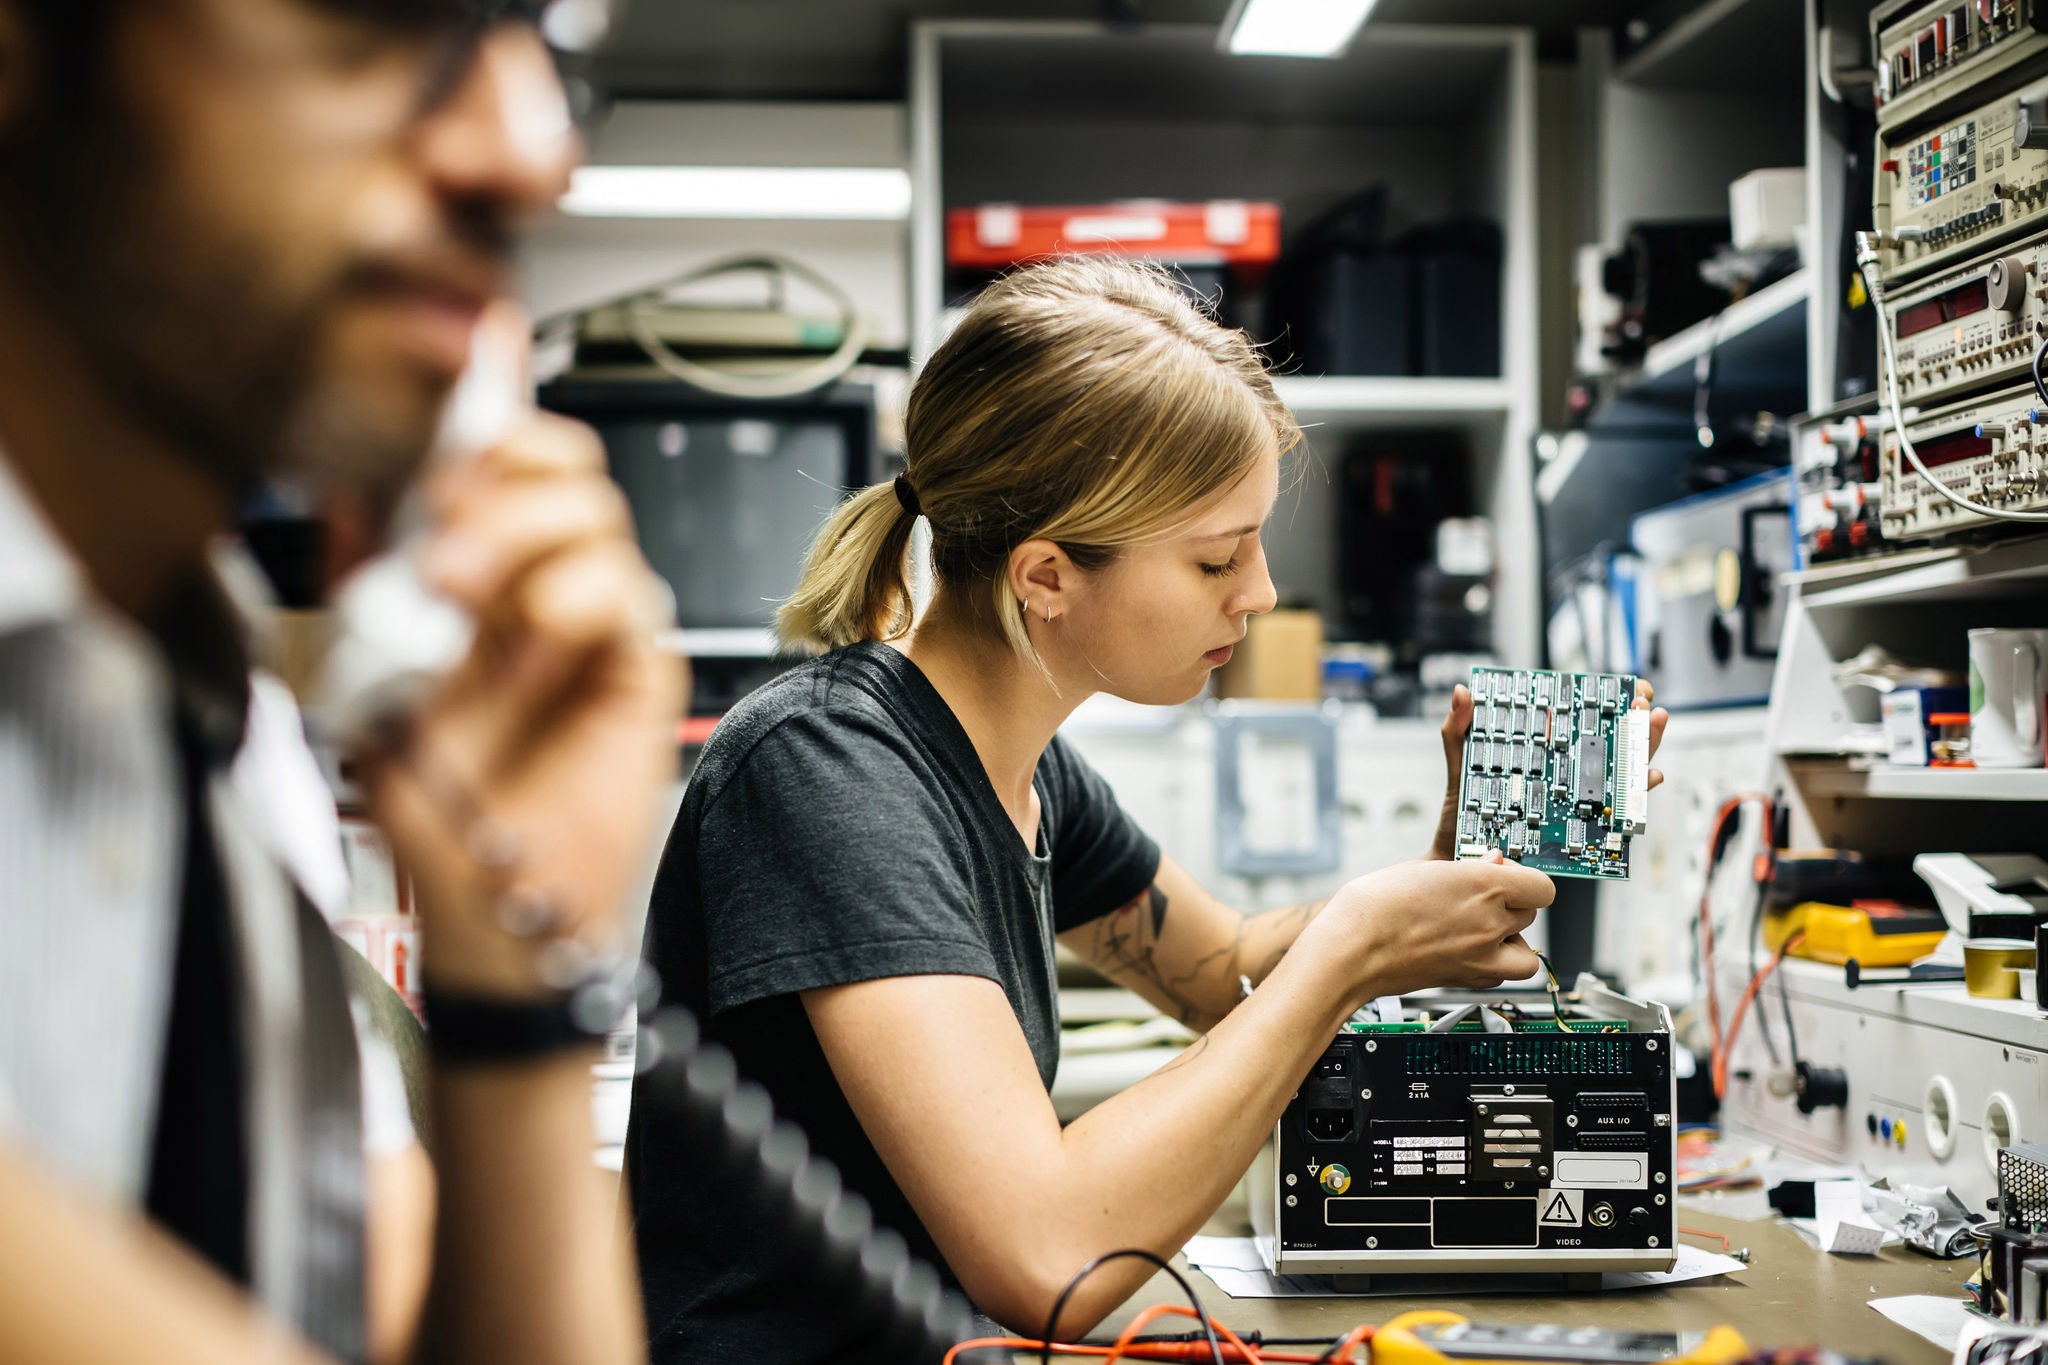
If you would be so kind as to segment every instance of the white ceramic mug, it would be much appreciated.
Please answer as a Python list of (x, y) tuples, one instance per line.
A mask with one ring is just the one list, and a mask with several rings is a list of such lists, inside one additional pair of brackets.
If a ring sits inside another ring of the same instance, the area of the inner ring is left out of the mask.
[(1979, 628), (1969, 631), (1972, 758), (1980, 768), (2042, 768), (2048, 739), (2048, 630)]

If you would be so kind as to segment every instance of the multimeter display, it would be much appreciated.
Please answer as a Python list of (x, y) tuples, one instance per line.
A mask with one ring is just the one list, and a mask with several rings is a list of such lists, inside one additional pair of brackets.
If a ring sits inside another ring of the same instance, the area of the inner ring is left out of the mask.
[(1647, 1365), (1689, 1356), (1703, 1344), (1705, 1334), (1635, 1331), (1583, 1326), (1483, 1324), (1458, 1322), (1418, 1324), (1409, 1329), (1417, 1340), (1451, 1359), (1476, 1359), (1497, 1362), (1572, 1362), (1576, 1365)]

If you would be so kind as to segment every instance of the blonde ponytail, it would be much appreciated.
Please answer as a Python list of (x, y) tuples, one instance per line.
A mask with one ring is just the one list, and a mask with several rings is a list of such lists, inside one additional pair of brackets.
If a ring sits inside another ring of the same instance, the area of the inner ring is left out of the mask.
[(914, 493), (883, 484), (859, 492), (835, 512), (811, 546), (797, 590), (777, 615), (784, 646), (816, 650), (905, 635), (913, 623), (906, 557), (916, 507), (930, 522), (932, 567), (941, 592), (1042, 670), (1004, 575), (1009, 554), (1028, 539), (1051, 538), (1087, 573), (1109, 565), (1123, 548), (1165, 532), (1264, 460), (1295, 445), (1300, 433), (1249, 338), (1219, 324), (1164, 269), (1130, 261), (1075, 257), (1019, 269), (985, 289), (926, 363), (911, 390), (905, 418), (906, 478)]
[(908, 574), (908, 549), (915, 518), (901, 502), (892, 484), (885, 483), (863, 489), (837, 507), (808, 550), (798, 587), (776, 613), (776, 631), (784, 650), (821, 652), (865, 640), (898, 638), (909, 630), (914, 612)]

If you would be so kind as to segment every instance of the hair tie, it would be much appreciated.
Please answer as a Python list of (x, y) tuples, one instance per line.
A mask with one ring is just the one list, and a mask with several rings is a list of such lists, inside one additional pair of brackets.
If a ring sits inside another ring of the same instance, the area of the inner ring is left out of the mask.
[(896, 497), (904, 511), (914, 518), (921, 515), (921, 509), (916, 491), (909, 481), (906, 473), (900, 473), (894, 477), (894, 489)]

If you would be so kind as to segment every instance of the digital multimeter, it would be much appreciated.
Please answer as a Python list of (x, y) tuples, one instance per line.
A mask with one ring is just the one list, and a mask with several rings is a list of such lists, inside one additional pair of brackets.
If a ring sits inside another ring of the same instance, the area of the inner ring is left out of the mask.
[(1373, 1365), (1449, 1365), (1453, 1362), (1479, 1362), (1485, 1365), (1732, 1365), (1751, 1356), (1750, 1349), (1738, 1333), (1724, 1325), (1705, 1332), (1680, 1333), (1559, 1325), (1479, 1324), (1449, 1312), (1431, 1310), (1403, 1314), (1378, 1329), (1372, 1340)]

